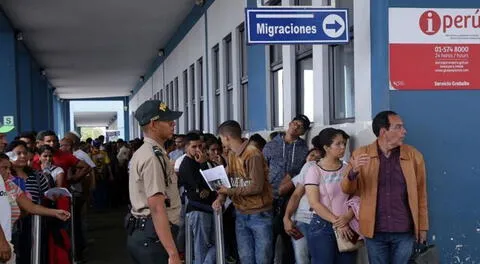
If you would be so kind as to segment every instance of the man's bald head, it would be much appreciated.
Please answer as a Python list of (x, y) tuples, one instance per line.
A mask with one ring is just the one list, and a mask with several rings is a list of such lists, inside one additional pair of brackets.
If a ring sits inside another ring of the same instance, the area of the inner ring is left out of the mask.
[(64, 137), (72, 141), (73, 145), (72, 145), (75, 150), (80, 144), (80, 137), (75, 133), (71, 132), (67, 132)]

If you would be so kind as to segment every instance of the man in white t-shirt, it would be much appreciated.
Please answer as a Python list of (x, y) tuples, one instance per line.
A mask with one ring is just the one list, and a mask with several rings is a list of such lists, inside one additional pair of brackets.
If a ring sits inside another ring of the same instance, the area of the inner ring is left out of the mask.
[(186, 155), (187, 154), (184, 154), (182, 155), (175, 160), (174, 168), (175, 172), (177, 175), (178, 177), (178, 174), (180, 166), (184, 159)]

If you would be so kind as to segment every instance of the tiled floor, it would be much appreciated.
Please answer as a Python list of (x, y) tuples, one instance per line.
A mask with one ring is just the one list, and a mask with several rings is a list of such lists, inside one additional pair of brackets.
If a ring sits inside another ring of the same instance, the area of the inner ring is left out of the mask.
[(123, 219), (126, 213), (126, 208), (124, 209), (111, 209), (106, 212), (100, 213), (89, 213), (87, 233), (89, 242), (87, 252), (86, 250), (87, 263), (98, 264), (112, 263), (119, 264), (125, 264), (130, 263), (126, 249), (126, 233), (123, 227)]

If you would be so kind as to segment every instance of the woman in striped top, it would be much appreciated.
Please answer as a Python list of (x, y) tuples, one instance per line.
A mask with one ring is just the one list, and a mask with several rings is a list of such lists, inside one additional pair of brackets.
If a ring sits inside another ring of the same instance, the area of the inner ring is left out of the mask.
[(35, 173), (28, 165), (28, 160), (26, 143), (19, 140), (15, 140), (10, 143), (5, 150), (7, 153), (12, 152), (17, 159), (11, 160), (12, 164), (12, 172), (13, 176), (21, 178), (25, 180), (26, 191), (32, 196), (32, 202), (39, 204), (44, 195), (45, 192), (51, 187), (46, 177), (39, 173)]
[[(33, 204), (41, 204), (45, 192), (51, 187), (46, 177), (39, 173), (35, 173), (28, 165), (28, 159), (26, 143), (19, 140), (15, 140), (10, 143), (5, 150), (10, 157), (12, 167), (11, 171), (13, 176), (23, 179), (25, 181), (26, 191), (31, 197)], [(32, 217), (27, 215), (27, 216), (21, 218), (16, 224), (13, 241), (16, 249), (17, 257), (17, 264), (26, 264), (31, 262), (31, 256), (30, 252), (31, 248), (32, 235), (30, 231), (32, 227)]]

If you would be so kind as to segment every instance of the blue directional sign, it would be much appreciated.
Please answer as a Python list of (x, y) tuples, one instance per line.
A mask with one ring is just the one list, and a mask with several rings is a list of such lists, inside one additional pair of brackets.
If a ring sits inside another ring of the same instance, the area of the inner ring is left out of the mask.
[(297, 44), (301, 43), (308, 44), (345, 44), (349, 41), (348, 18), (348, 10), (339, 8), (251, 8), (246, 9), (247, 39), (247, 44)]

